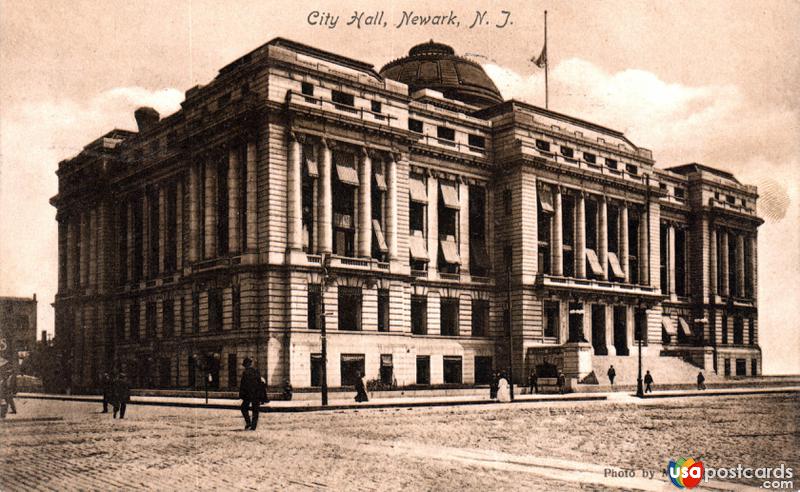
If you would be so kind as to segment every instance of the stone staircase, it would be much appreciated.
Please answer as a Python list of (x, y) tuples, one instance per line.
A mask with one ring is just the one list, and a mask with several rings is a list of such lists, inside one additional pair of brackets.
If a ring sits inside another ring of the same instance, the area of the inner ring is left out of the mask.
[[(663, 384), (696, 384), (696, 379), (698, 372), (702, 371), (706, 379), (706, 384), (715, 381), (719, 378), (710, 371), (703, 370), (696, 366), (677, 357), (653, 355), (642, 355), (642, 370), (643, 376), (649, 369), (656, 385)], [(600, 385), (609, 385), (607, 374), (609, 367), (613, 365), (616, 372), (615, 385), (635, 385), (637, 381), (638, 369), (638, 359), (635, 348), (629, 356), (592, 356), (592, 367)]]

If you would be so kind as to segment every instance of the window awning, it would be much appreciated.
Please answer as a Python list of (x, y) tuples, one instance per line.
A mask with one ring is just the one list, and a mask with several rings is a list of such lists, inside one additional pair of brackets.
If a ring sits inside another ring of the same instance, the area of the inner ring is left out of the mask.
[(375, 238), (379, 251), (383, 253), (388, 253), (388, 247), (383, 234), (379, 220), (372, 219), (372, 226), (373, 234)]
[(470, 255), (472, 260), (478, 268), (486, 269), (487, 271), (491, 267), (488, 254), (486, 247), (485, 240), (482, 236), (475, 236), (470, 239)]
[(393, 366), (393, 358), (392, 354), (381, 354), (381, 366), (385, 367), (389, 367)]
[(384, 174), (380, 173), (376, 173), (375, 175), (374, 173), (375, 184), (377, 188), (381, 191), (385, 191), (387, 190), (387, 186)]
[(427, 203), (427, 192), (425, 183), (421, 179), (413, 178), (413, 177), (409, 179), (409, 185), (410, 197), (411, 201), (422, 203)]
[(355, 165), (343, 163), (336, 163), (337, 176), (342, 183), (355, 186), (359, 185), (358, 173), (354, 166)]
[(413, 234), (409, 238), (409, 251), (412, 260), (421, 261), (428, 261), (427, 249), (424, 238), (421, 231), (414, 231)]
[(440, 185), (444, 206), (448, 208), (455, 209), (460, 209), (460, 203), (458, 195), (457, 185), (453, 182), (441, 181)]
[(305, 145), (303, 148), (303, 158), (305, 162), (306, 170), (308, 175), (315, 178), (319, 176), (318, 164), (315, 151), (313, 146), (309, 145)]
[(664, 332), (671, 336), (677, 336), (677, 331), (675, 325), (673, 321), (670, 317), (664, 316), (662, 319), (662, 328)]
[(608, 252), (608, 260), (610, 267), (611, 272), (613, 276), (619, 279), (624, 279), (625, 275), (618, 258), (616, 254), (612, 252)]
[(546, 187), (543, 187), (538, 190), (539, 192), (539, 200), (542, 210), (547, 213), (554, 213), (553, 201), (553, 197), (552, 190)]
[(447, 238), (440, 241), (440, 245), (443, 257), (445, 261), (450, 264), (460, 264), (460, 258), (458, 250), (458, 246), (453, 236), (447, 236)]
[(693, 332), (689, 324), (683, 317), (679, 317), (678, 319), (679, 327), (683, 335), (687, 337), (691, 337), (693, 334)]
[(602, 267), (595, 251), (591, 249), (586, 249), (586, 259), (591, 270), (593, 274), (598, 276), (603, 275), (604, 271)]

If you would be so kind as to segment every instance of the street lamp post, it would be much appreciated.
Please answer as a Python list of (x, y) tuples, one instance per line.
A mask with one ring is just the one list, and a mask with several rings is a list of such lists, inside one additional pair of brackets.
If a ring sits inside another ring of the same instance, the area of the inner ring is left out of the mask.
[(511, 293), (511, 269), (509, 265), (507, 272), (507, 297), (508, 319), (508, 353), (509, 387), (510, 391), (509, 395), (511, 400), (514, 401), (514, 388), (513, 365), (513, 343), (512, 336), (513, 332), (512, 327), (512, 316)]
[(640, 327), (637, 328), (638, 334), (638, 366), (637, 387), (637, 391), (636, 396), (641, 398), (644, 396), (643, 389), (642, 364), (642, 335)]
[(327, 341), (325, 307), (325, 296), (329, 275), (329, 267), (330, 259), (329, 255), (323, 252), (321, 259), (321, 267), (320, 300), (316, 315), (317, 319), (317, 325), (320, 329), (322, 366), (321, 369), (321, 403), (323, 407), (328, 405), (327, 363)]

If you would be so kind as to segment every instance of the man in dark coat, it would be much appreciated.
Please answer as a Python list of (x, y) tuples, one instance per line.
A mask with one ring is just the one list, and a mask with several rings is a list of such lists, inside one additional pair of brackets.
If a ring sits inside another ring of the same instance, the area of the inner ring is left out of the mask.
[(490, 384), (490, 399), (494, 400), (497, 396), (497, 394), (499, 383), (500, 375), (496, 372), (494, 372)]
[(538, 376), (536, 372), (535, 368), (532, 368), (529, 375), (529, 394), (538, 393)]
[(6, 399), (10, 414), (17, 414), (14, 398), (17, 392), (17, 384), (16, 380), (17, 378), (16, 373), (12, 371), (10, 375), (6, 378), (6, 392), (5, 399)]
[(609, 379), (612, 386), (614, 385), (614, 381), (616, 374), (616, 372), (612, 364), (608, 370), (607, 375)]
[(705, 383), (704, 385), (705, 378), (701, 370), (698, 374), (697, 379), (697, 389), (700, 390), (705, 390), (706, 388)]
[(566, 391), (566, 378), (563, 372), (559, 372), (557, 380), (557, 382), (559, 389), (559, 393), (563, 395)]
[(112, 380), (108, 373), (104, 372), (101, 377), (102, 401), (103, 408), (102, 413), (108, 413), (108, 406), (111, 400), (111, 390), (112, 392), (111, 384)]
[(127, 404), (130, 399), (130, 387), (125, 374), (123, 371), (113, 382), (112, 387), (112, 396), (113, 418), (117, 418), (117, 414), (119, 413), (119, 418), (124, 419)]
[[(242, 400), (241, 411), (246, 423), (245, 430), (256, 430), (259, 417), (259, 410), (261, 402), (261, 376), (257, 369), (252, 367), (252, 358), (246, 357), (242, 364), (244, 368), (240, 383), (239, 392), (239, 396)], [(252, 418), (249, 411), (252, 410)]]
[(646, 370), (646, 374), (644, 377), (644, 382), (646, 386), (645, 391), (645, 393), (649, 392), (652, 393), (652, 385), (654, 382), (652, 375), (651, 376), (649, 369), (647, 372)]

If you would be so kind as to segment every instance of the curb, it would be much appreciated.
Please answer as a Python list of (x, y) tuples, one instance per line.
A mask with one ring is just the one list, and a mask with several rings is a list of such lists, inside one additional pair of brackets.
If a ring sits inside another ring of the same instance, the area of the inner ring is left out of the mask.
[(712, 390), (707, 393), (703, 392), (683, 393), (674, 394), (666, 393), (650, 393), (643, 396), (642, 399), (676, 398), (681, 397), (700, 397), (723, 396), (741, 396), (765, 394), (777, 394), (800, 393), (800, 388), (766, 388), (762, 389), (754, 389), (746, 391), (718, 390)]

